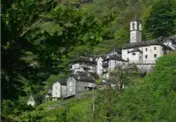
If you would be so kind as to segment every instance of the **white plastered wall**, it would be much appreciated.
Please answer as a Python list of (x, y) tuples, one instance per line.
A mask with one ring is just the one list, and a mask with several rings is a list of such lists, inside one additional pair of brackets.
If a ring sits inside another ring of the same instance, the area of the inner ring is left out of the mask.
[(59, 82), (57, 82), (53, 84), (52, 89), (52, 97), (56, 98), (60, 98), (61, 96), (61, 86)]

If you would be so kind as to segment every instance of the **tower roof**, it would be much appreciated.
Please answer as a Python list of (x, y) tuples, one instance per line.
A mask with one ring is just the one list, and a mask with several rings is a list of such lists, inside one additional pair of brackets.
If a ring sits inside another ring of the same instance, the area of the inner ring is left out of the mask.
[(143, 22), (139, 19), (133, 19), (131, 22), (135, 21), (139, 22)]

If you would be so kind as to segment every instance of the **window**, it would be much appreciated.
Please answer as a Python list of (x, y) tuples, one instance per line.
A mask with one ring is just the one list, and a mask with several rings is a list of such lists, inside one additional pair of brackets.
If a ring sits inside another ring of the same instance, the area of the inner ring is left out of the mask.
[(135, 23), (133, 23), (132, 25), (133, 31), (135, 28)]
[(154, 50), (156, 50), (156, 47), (154, 47)]
[(148, 50), (146, 47), (146, 52)]
[(137, 23), (137, 29), (139, 29), (139, 23)]
[(145, 59), (147, 59), (147, 57), (149, 56), (145, 55)]
[(127, 58), (127, 61), (129, 61), (129, 58)]
[(132, 55), (136, 55), (136, 53), (132, 53)]
[(154, 54), (154, 58), (158, 57), (157, 56), (157, 54)]

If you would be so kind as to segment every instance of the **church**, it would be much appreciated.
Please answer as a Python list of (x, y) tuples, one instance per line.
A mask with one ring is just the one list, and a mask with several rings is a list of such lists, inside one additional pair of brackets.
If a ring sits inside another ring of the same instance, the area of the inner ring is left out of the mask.
[(159, 57), (164, 55), (166, 52), (166, 48), (161, 42), (156, 39), (147, 41), (142, 41), (142, 25), (140, 20), (135, 20), (130, 22), (130, 43), (124, 44), (122, 48), (122, 58), (130, 63), (155, 63), (155, 62)]

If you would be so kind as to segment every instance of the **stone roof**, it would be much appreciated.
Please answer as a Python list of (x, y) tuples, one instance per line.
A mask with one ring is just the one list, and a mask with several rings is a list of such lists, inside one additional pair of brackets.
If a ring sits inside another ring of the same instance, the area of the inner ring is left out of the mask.
[(85, 76), (87, 75), (87, 72), (78, 71), (77, 70), (76, 75), (80, 75)]
[(81, 58), (79, 59), (78, 59), (70, 61), (70, 63), (86, 63), (96, 65), (96, 61), (92, 60), (94, 61), (91, 61), (90, 58)]
[(133, 49), (127, 53), (139, 52), (142, 52), (140, 49), (136, 48)]
[(162, 45), (161, 42), (157, 41), (159, 40), (153, 39), (155, 40), (144, 41), (131, 43), (127, 43), (122, 46), (122, 49), (127, 49), (134, 48), (147, 46), (154, 45)]
[(95, 82), (91, 76), (87, 76), (75, 75), (71, 75), (78, 81), (88, 82), (91, 83), (95, 83)]
[(119, 48), (114, 48), (110, 50), (106, 53), (108, 54), (115, 51), (116, 52), (119, 54), (121, 54), (121, 49)]
[(120, 61), (124, 61), (125, 62), (125, 60), (123, 60), (120, 56), (114, 55), (111, 56), (103, 61), (111, 60)]
[(168, 38), (176, 40), (176, 35), (172, 35), (174, 36), (171, 36)]
[(119, 48), (114, 48), (114, 49), (117, 53), (121, 54), (121, 49)]
[(102, 57), (100, 58), (105, 59), (107, 57), (106, 54), (102, 54), (104, 55), (98, 55), (95, 57), (99, 58)]
[(47, 93), (48, 94), (52, 94), (52, 89), (50, 88)]
[(64, 79), (58, 79), (57, 82), (58, 82), (62, 85), (66, 85), (66, 80)]
[(166, 37), (164, 41), (171, 40), (173, 44), (175, 44), (176, 46), (176, 35), (172, 36), (171, 36), (167, 38)]

